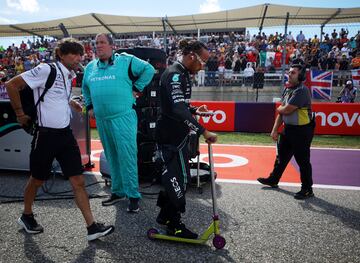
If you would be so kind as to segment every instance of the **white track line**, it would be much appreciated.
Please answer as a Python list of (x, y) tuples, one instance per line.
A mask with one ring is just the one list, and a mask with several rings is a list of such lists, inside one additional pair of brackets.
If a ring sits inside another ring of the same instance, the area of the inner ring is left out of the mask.
[[(348, 186), (334, 185), (330, 185), (315, 184), (314, 183), (313, 188), (335, 189), (342, 190), (360, 190), (360, 187), (354, 186)], [(261, 185), (258, 181), (246, 180), (226, 179), (222, 179), (218, 178), (217, 180), (216, 178), (216, 182), (220, 183), (224, 183), (243, 184), (250, 184)], [(301, 187), (301, 184), (299, 183), (289, 183), (283, 182), (285, 183), (279, 183), (279, 186), (286, 186), (297, 187)]]
[[(315, 184), (314, 183), (313, 188), (333, 189), (342, 190), (359, 190), (360, 192), (360, 187), (352, 186), (331, 185), (329, 185)], [(218, 183), (223, 183), (242, 184), (246, 184), (261, 185), (258, 181), (254, 180), (255, 181), (250, 180), (246, 180), (226, 179), (221, 179), (219, 178), (215, 180)], [(289, 183), (283, 182), (285, 183), (279, 183), (279, 186), (302, 187), (300, 183)], [(83, 174), (88, 175), (101, 176), (101, 172), (93, 172), (87, 171)]]
[[(262, 148), (275, 148), (275, 145), (256, 145), (236, 144), (212, 144), (215, 146), (222, 146), (229, 147), (234, 146), (245, 147)], [(335, 148), (311, 147), (311, 149), (329, 150), (337, 150), (354, 151), (360, 151), (360, 149), (342, 148)], [(203, 146), (208, 145), (202, 143)]]
[[(255, 145), (237, 144), (212, 144), (215, 146), (238, 146), (260, 148), (264, 147), (265, 148), (275, 148), (275, 145)], [(318, 149), (323, 150), (321, 149), (328, 150), (338, 150), (355, 151), (360, 151), (360, 149), (342, 148), (334, 148), (316, 147), (311, 147), (311, 149)], [(96, 139), (92, 139), (92, 141), (100, 142), (100, 140)], [(205, 146), (208, 144), (204, 143), (199, 144)]]

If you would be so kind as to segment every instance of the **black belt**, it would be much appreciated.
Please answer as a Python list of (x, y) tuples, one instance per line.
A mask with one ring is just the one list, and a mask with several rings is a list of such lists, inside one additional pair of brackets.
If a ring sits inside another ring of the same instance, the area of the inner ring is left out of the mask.
[(40, 126), (36, 128), (39, 132), (54, 133), (63, 133), (71, 130), (70, 125), (64, 128), (56, 128), (40, 127)]
[(311, 121), (310, 123), (303, 125), (299, 125), (285, 124), (285, 127), (288, 128), (299, 128), (311, 126)]

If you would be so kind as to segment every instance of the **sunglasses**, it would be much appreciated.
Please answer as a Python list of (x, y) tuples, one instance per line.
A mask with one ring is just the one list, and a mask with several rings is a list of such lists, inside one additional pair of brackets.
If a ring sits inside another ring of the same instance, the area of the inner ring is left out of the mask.
[(206, 63), (197, 53), (194, 53), (198, 61), (203, 65), (207, 64)]

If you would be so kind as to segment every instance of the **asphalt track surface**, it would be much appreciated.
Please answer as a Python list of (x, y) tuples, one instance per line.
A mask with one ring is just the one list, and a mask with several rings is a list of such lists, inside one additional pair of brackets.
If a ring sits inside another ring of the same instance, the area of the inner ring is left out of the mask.
[[(299, 190), (299, 183), (281, 183), (279, 189), (264, 187), (250, 179), (241, 181), (219, 179), (217, 185), (217, 197), (219, 209), (221, 233), (228, 242), (223, 250), (217, 250), (213, 247), (211, 238), (206, 245), (193, 245), (162, 241), (152, 241), (147, 238), (146, 231), (152, 227), (159, 227), (154, 220), (158, 211), (154, 197), (145, 195), (140, 204), (141, 208), (140, 214), (128, 214), (126, 210), (127, 204), (126, 200), (109, 207), (101, 207), (101, 198), (91, 198), (91, 205), (94, 215), (99, 221), (115, 225), (116, 229), (113, 234), (91, 243), (86, 241), (86, 231), (82, 217), (73, 200), (51, 200), (35, 202), (34, 212), (38, 220), (45, 228), (44, 233), (36, 235), (25, 234), (17, 225), (16, 221), (22, 210), (22, 202), (3, 203), (11, 199), (1, 197), (0, 212), (0, 262), (159, 262), (360, 262), (360, 192), (357, 186), (342, 188), (340, 182), (332, 182), (337, 186), (321, 185), (314, 187), (315, 197), (304, 201), (295, 200), (292, 195)], [(201, 195), (194, 186), (187, 192), (187, 210), (184, 220), (187, 226), (199, 233), (205, 230), (211, 221), (212, 209), (211, 195), (209, 184), (205, 184)], [(23, 173), (4, 171), (0, 173), (0, 195), (22, 196), (28, 174)], [(97, 183), (87, 188), (90, 194), (103, 196), (109, 194), (109, 189), (97, 173), (86, 175), (87, 184)], [(347, 174), (343, 178), (354, 177), (358, 183), (360, 175), (359, 162), (351, 169), (347, 169), (346, 163), (338, 163), (341, 172), (338, 177)], [(47, 183), (52, 193), (70, 190), (70, 184), (58, 175), (51, 188), (52, 180)], [(159, 190), (159, 186), (149, 187), (146, 183), (141, 185), (141, 191), (155, 193)], [(39, 191), (39, 198), (53, 198)], [(350, 151), (341, 151), (345, 154), (354, 153)], [(355, 184), (346, 182), (345, 186)]]

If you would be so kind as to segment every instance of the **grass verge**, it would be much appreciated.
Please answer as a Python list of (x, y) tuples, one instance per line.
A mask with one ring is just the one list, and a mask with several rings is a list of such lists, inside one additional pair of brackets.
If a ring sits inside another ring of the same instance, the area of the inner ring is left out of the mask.
[[(274, 143), (268, 134), (264, 133), (255, 133), (233, 132), (218, 132), (219, 138), (218, 143), (223, 144), (236, 144), (259, 145), (274, 145)], [(345, 148), (351, 148), (360, 149), (360, 136), (349, 136), (327, 135), (315, 135), (312, 144), (313, 147)], [(91, 129), (91, 139), (99, 139), (98, 131), (95, 129)], [(202, 137), (201, 138), (201, 143), (205, 143)]]

